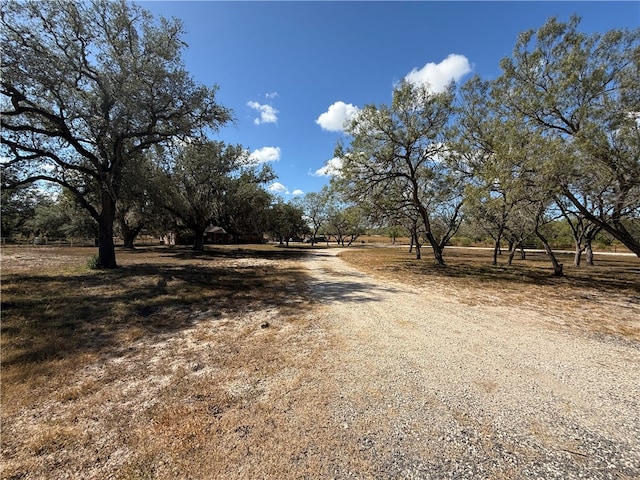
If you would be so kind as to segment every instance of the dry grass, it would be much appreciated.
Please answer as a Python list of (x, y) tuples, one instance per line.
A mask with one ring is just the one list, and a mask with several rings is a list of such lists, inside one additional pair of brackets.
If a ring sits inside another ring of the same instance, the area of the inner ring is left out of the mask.
[[(306, 287), (307, 273), (299, 261), (305, 250), (268, 247), (212, 248), (199, 255), (186, 249), (152, 248), (118, 252), (119, 268), (113, 271), (89, 271), (85, 265), (94, 248), (2, 248), (2, 479), (83, 478), (143, 479), (148, 478), (320, 478), (348, 476), (348, 472), (370, 472), (374, 478), (380, 463), (368, 450), (369, 438), (353, 439), (334, 422), (329, 405), (339, 397), (339, 385), (328, 384), (331, 351), (339, 346), (319, 319)], [(585, 328), (640, 339), (639, 260), (631, 257), (598, 258), (598, 267), (568, 268), (565, 280), (551, 277), (547, 263), (533, 256), (511, 268), (489, 266), (490, 254), (451, 249), (446, 251), (447, 268), (435, 268), (428, 258), (418, 263), (404, 249), (356, 248), (345, 251), (342, 258), (373, 274), (453, 295), (468, 303), (520, 304), (561, 313), (571, 328)]]
[(340, 255), (343, 260), (374, 276), (436, 291), (470, 305), (518, 306), (544, 312), (548, 320), (556, 326), (622, 336), (634, 340), (640, 340), (640, 258), (627, 255), (596, 255), (594, 266), (572, 267), (572, 254), (559, 254), (559, 260), (564, 263), (565, 277), (553, 277), (550, 262), (544, 253), (528, 252), (526, 260), (515, 259), (512, 266), (506, 265), (506, 258), (496, 266), (491, 265), (492, 251), (483, 249), (465, 248), (445, 248), (445, 267), (438, 267), (433, 263), (430, 250), (424, 248), (422, 260), (416, 260), (406, 247), (394, 248), (371, 248), (349, 249)]
[(88, 271), (85, 266), (92, 249), (2, 248), (2, 478), (226, 478), (280, 476), (292, 471), (322, 474), (328, 465), (309, 453), (314, 432), (319, 433), (317, 421), (330, 391), (318, 391), (310, 372), (326, 349), (327, 333), (305, 313), (309, 306), (304, 273), (296, 259), (303, 253), (272, 248), (214, 249), (199, 255), (182, 249), (145, 249), (117, 254), (121, 267), (114, 271)]

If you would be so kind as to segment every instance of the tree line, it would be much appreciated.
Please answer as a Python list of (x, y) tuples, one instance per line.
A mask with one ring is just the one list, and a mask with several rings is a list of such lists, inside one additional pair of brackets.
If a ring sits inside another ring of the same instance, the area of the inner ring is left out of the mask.
[(342, 171), (334, 182), (347, 198), (366, 208), (370, 215), (380, 221), (405, 225), (414, 240), (419, 259), (421, 238), (430, 244), (437, 264), (444, 264), (443, 251), (464, 220), (480, 226), (494, 241), (494, 265), (502, 244), (508, 244), (512, 252), (532, 234), (546, 249), (556, 275), (562, 275), (562, 265), (557, 260), (543, 226), (563, 217), (570, 227), (576, 244), (576, 266), (599, 232), (606, 232), (640, 257), (640, 30), (613, 30), (600, 35), (580, 33), (578, 16), (565, 23), (551, 17), (540, 29), (521, 33), (511, 56), (500, 61), (502, 74), (493, 81), (474, 77), (457, 89), (453, 83), (445, 92), (434, 93), (428, 85), (417, 85), (404, 81), (395, 88), (391, 105), (367, 105), (347, 127), (348, 138), (337, 145), (336, 155), (342, 162)]
[[(577, 16), (564, 23), (553, 18), (536, 31), (522, 32), (510, 57), (501, 60), (501, 75), (492, 81), (475, 77), (458, 87), (452, 84), (443, 93), (405, 81), (396, 86), (390, 105), (366, 105), (346, 128), (346, 136), (337, 144), (335, 154), (343, 166), (327, 188), (287, 203), (268, 193), (267, 184), (276, 178), (272, 168), (254, 163), (243, 146), (212, 140), (212, 134), (234, 119), (233, 112), (216, 101), (217, 86), (200, 85), (188, 74), (182, 60), (184, 30), (180, 20), (155, 19), (141, 7), (125, 1), (49, 2), (7, 2), (0, 14), (5, 56), (1, 84), (3, 232), (28, 228), (37, 212), (69, 216), (69, 228), (94, 230), (99, 242), (99, 264), (107, 269), (117, 266), (113, 238), (116, 230), (130, 248), (140, 231), (181, 228), (192, 232), (195, 249), (202, 249), (208, 225), (222, 226), (233, 238), (268, 233), (283, 243), (307, 234), (312, 243), (324, 235), (348, 246), (370, 227), (401, 227), (410, 237), (419, 259), (424, 242), (430, 246), (437, 264), (444, 264), (443, 250), (465, 221), (494, 239), (494, 264), (503, 245), (513, 252), (533, 235), (547, 250), (556, 274), (562, 275), (562, 265), (556, 260), (545, 226), (562, 217), (574, 237), (577, 263), (599, 233), (605, 232), (640, 257), (640, 30), (618, 30), (588, 35), (580, 32)], [(40, 188), (44, 183), (58, 187), (55, 201)]]

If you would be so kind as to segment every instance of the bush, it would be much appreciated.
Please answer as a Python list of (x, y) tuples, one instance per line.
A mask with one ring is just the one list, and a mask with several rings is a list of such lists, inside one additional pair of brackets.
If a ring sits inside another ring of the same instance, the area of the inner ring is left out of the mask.
[(87, 263), (87, 267), (91, 270), (97, 270), (102, 268), (102, 266), (99, 259), (99, 256), (100, 255), (96, 254), (94, 255), (88, 259)]
[(455, 237), (451, 238), (450, 243), (453, 246), (467, 247), (471, 246), (474, 242), (470, 238), (460, 236), (462, 237)]

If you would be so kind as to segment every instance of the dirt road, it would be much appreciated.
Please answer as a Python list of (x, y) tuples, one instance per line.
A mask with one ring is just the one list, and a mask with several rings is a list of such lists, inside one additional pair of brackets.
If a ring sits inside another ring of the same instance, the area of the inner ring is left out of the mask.
[(333, 422), (341, 428), (344, 442), (357, 446), (354, 458), (337, 477), (358, 477), (363, 470), (377, 478), (590, 478), (640, 478), (640, 344), (608, 337), (553, 330), (539, 313), (516, 308), (464, 305), (437, 292), (414, 286), (400, 286), (375, 279), (349, 267), (336, 256), (337, 250), (318, 250), (306, 264), (312, 275), (312, 292), (323, 304), (317, 320), (328, 326), (340, 346), (329, 353), (328, 382), (338, 386), (341, 393), (329, 410)]

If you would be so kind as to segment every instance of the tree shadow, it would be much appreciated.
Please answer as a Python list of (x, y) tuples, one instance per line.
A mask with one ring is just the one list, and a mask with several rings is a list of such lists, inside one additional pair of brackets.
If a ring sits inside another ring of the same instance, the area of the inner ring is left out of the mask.
[(510, 266), (503, 262), (495, 266), (486, 261), (477, 261), (483, 257), (469, 255), (464, 257), (457, 256), (445, 257), (447, 263), (443, 266), (438, 266), (428, 262), (413, 260), (404, 260), (389, 268), (415, 273), (424, 278), (445, 278), (457, 280), (467, 280), (473, 282), (488, 282), (507, 285), (570, 286), (576, 288), (593, 288), (602, 291), (617, 292), (622, 289), (628, 289), (640, 293), (640, 266), (635, 258), (626, 259), (598, 257), (594, 266), (585, 265), (573, 267), (573, 254), (556, 253), (559, 262), (564, 263), (564, 276), (560, 277), (554, 276), (550, 262), (545, 253), (528, 253), (526, 260), (515, 260)]
[(356, 274), (343, 274), (341, 273), (330, 280), (310, 279), (309, 284), (313, 297), (321, 303), (333, 303), (337, 302), (356, 303), (378, 302), (383, 300), (383, 294), (396, 293), (401, 291), (395, 288), (360, 280), (351, 280), (344, 277), (350, 277), (361, 278), (361, 276)]
[(218, 248), (206, 249), (203, 251), (195, 251), (191, 249), (176, 247), (170, 249), (159, 247), (152, 251), (156, 251), (163, 257), (185, 260), (198, 259), (227, 259), (250, 258), (257, 258), (271, 260), (299, 259), (309, 255), (309, 253), (303, 249), (258, 249), (239, 247)]
[(289, 314), (290, 310), (309, 301), (309, 292), (306, 286), (307, 271), (292, 263), (265, 262), (254, 265), (250, 262), (229, 266), (216, 262), (193, 262), (192, 259), (247, 258), (273, 260), (284, 258), (282, 253), (229, 251), (198, 254), (183, 251), (169, 252), (163, 250), (159, 255), (170, 257), (169, 262), (129, 264), (110, 271), (93, 271), (67, 275), (25, 274), (4, 275), (2, 283), (2, 305), (3, 367), (39, 363), (81, 355), (87, 353), (114, 356), (124, 355), (131, 343), (141, 340), (156, 342), (175, 332), (188, 328), (205, 318), (216, 319), (228, 314), (245, 313), (266, 308), (278, 308), (283, 315)]
[(309, 252), (302, 249), (265, 249), (225, 248), (195, 252), (189, 249), (146, 248), (128, 251), (120, 257), (122, 265), (116, 269), (54, 275), (47, 273), (23, 273), (2, 275), (2, 332), (3, 342), (2, 367), (24, 366), (52, 368), (57, 360), (68, 360), (87, 354), (108, 358), (127, 355), (133, 345), (141, 341), (152, 343), (163, 341), (167, 336), (192, 327), (200, 321), (242, 317), (264, 309), (274, 309), (283, 317), (297, 315), (314, 303), (379, 301), (382, 294), (395, 291), (364, 280), (362, 274), (325, 276), (328, 281), (320, 281), (299, 262), (288, 262), (280, 260), (299, 260), (309, 257)]

